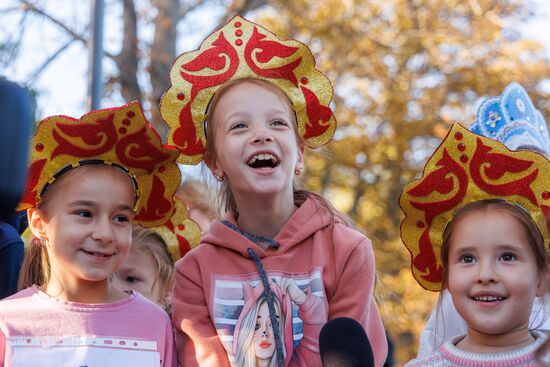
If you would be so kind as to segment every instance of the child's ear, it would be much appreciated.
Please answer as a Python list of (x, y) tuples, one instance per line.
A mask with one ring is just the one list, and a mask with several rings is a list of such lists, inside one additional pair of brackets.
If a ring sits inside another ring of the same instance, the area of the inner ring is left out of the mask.
[(34, 207), (28, 209), (27, 212), (28, 226), (32, 233), (36, 238), (40, 238), (45, 236), (45, 227), (46, 223), (43, 212), (38, 209)]
[(208, 151), (204, 153), (204, 161), (206, 165), (210, 170), (215, 177), (219, 180), (219, 179), (224, 177), (223, 169), (221, 167), (218, 163), (217, 160), (212, 153)]

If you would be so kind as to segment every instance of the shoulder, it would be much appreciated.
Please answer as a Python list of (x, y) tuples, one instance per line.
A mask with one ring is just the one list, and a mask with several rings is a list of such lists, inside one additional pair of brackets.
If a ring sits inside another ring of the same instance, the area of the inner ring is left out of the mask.
[[(170, 324), (170, 319), (167, 313), (158, 305), (154, 303), (139, 293), (132, 291), (131, 296), (130, 294), (131, 299), (129, 303), (129, 309), (134, 313), (138, 315), (147, 315), (147, 322), (152, 323), (161, 322), (169, 322)], [(128, 312), (128, 310), (121, 309), (121, 313), (124, 312)]]
[(5, 310), (11, 308), (17, 308), (21, 305), (25, 305), (31, 303), (34, 295), (38, 293), (38, 288), (34, 285), (32, 286), (20, 291), (15, 294), (0, 301), (0, 310)]

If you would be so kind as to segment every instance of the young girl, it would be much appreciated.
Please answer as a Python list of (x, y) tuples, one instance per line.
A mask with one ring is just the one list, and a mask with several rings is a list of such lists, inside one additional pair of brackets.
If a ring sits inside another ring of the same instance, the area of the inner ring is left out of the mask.
[(173, 211), (172, 197), (179, 183), (179, 171), (175, 162), (178, 152), (161, 146), (160, 138), (146, 122), (138, 102), (121, 107), (92, 112), (77, 120), (62, 116), (51, 117), (40, 122), (31, 144), (31, 164), (28, 176), (27, 191), (19, 207), (28, 209), (29, 226), (34, 236), (23, 266), (21, 283), (30, 286), (0, 304), (0, 366), (66, 366), (69, 359), (74, 366), (94, 365), (111, 366), (176, 366), (172, 328), (166, 313), (137, 293), (120, 291), (110, 283), (109, 278), (125, 260), (130, 249), (132, 221), (147, 226), (157, 226), (169, 219)]
[(411, 361), (405, 366), (535, 366), (534, 352), (545, 339), (544, 334), (530, 329), (529, 319), (535, 297), (543, 295), (545, 278), (548, 271), (548, 258), (550, 238), (547, 219), (550, 212), (550, 193), (549, 188), (550, 163), (543, 156), (530, 152), (511, 152), (499, 142), (477, 136), (456, 123), (444, 141), (428, 162), (422, 178), (406, 186), (399, 201), (406, 215), (401, 230), (403, 241), (411, 253), (413, 275), (422, 286), (433, 291), (447, 289), (459, 314), (467, 324), (467, 334), (451, 338), (429, 356)]
[(138, 225), (132, 225), (132, 246), (126, 260), (118, 269), (114, 274), (113, 281), (118, 288), (124, 290), (132, 290), (138, 292), (151, 301), (161, 306), (165, 311), (169, 312), (171, 303), (170, 298), (173, 282), (173, 261), (169, 252), (167, 246), (161, 236), (150, 229), (144, 228)]
[[(476, 120), (469, 126), (469, 130), (475, 133), (501, 142), (512, 150), (530, 150), (550, 157), (550, 138), (546, 124), (540, 112), (536, 109), (524, 88), (517, 83), (513, 82), (506, 87), (500, 96), (487, 98), (480, 105), (477, 111)], [(422, 357), (431, 353), (447, 339), (466, 333), (467, 326), (463, 319), (459, 316), (447, 290), (443, 290), (439, 300), (432, 311), (423, 331), (420, 335), (418, 357)], [(541, 331), (550, 331), (550, 325), (549, 304), (538, 297), (534, 301), (529, 324)]]
[[(185, 366), (234, 366), (251, 359), (249, 350), (251, 329), (265, 328), (258, 318), (254, 326), (241, 321), (249, 308), (245, 291), (250, 287), (261, 290), (267, 305), (270, 329), (273, 333), (274, 355), (268, 353), (270, 341), (258, 343), (254, 363), (261, 365), (268, 361), (275, 366), (317, 366), (321, 364), (318, 340), (320, 329), (327, 320), (346, 315), (359, 321), (367, 331), (378, 367), (382, 365), (387, 351), (385, 335), (374, 298), (374, 257), (370, 241), (363, 235), (351, 229), (327, 201), (315, 194), (295, 187), (293, 177), (302, 171), (304, 146), (317, 147), (329, 142), (335, 130), (335, 120), (329, 107), (333, 90), (327, 78), (314, 67), (314, 59), (306, 46), (296, 41), (282, 41), (265, 29), (237, 16), (221, 29), (207, 38), (199, 50), (181, 55), (176, 61), (171, 72), (172, 85), (163, 98), (160, 111), (172, 128), (168, 140), (181, 149), (181, 163), (197, 163), (204, 159), (214, 176), (221, 182), (227, 215), (224, 221), (215, 221), (200, 245), (176, 264), (176, 278), (173, 296), (173, 319), (177, 334), (179, 363)], [(258, 313), (267, 308), (258, 301)], [(283, 319), (287, 311), (291, 316)]]
[(115, 272), (113, 280), (120, 290), (136, 290), (151, 301), (158, 304), (170, 314), (171, 310), (171, 294), (173, 283), (173, 271), (174, 263), (192, 248), (196, 247), (200, 240), (200, 229), (198, 225), (189, 219), (187, 210), (184, 203), (175, 198), (175, 212), (168, 222), (162, 226), (150, 229), (136, 225), (132, 225), (132, 245), (128, 257), (121, 267)]

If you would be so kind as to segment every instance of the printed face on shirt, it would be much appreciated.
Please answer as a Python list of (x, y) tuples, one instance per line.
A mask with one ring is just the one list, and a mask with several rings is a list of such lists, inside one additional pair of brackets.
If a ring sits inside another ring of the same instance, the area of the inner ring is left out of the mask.
[(271, 323), (268, 306), (267, 302), (263, 302), (260, 306), (258, 313), (254, 335), (254, 345), (256, 357), (258, 363), (262, 360), (269, 360), (273, 357), (275, 349), (275, 340)]
[(540, 281), (534, 252), (528, 242), (528, 237), (522, 224), (507, 211), (494, 209), (467, 213), (459, 220), (451, 237), (448, 262), (448, 287), (456, 308), (468, 325), (468, 334), (482, 335), (505, 335), (523, 337), (528, 333), (528, 324), (534, 298), (539, 290)]
[(131, 249), (127, 259), (115, 273), (113, 280), (118, 288), (122, 290), (133, 290), (138, 292), (153, 302), (159, 304), (161, 303), (161, 288), (157, 281), (157, 269), (150, 255), (143, 251)]
[(118, 168), (101, 165), (79, 167), (63, 174), (53, 187), (49, 187), (40, 210), (35, 210), (35, 214), (31, 218), (33, 235), (47, 239), (44, 244), (47, 248), (51, 269), (51, 278), (56, 278), (62, 286), (69, 287), (84, 281), (89, 282), (106, 281), (125, 260), (129, 252), (131, 241), (131, 221), (133, 217), (134, 191), (130, 178)]
[(223, 174), (227, 179), (232, 192), (236, 199), (244, 197), (248, 198), (283, 193), (292, 195), (292, 184), (296, 165), (302, 163), (303, 146), (297, 143), (293, 114), (284, 95), (273, 87), (265, 86), (250, 82), (242, 82), (231, 87), (219, 100), (214, 112), (214, 140), (216, 155), (215, 163), (209, 165), (216, 175)]

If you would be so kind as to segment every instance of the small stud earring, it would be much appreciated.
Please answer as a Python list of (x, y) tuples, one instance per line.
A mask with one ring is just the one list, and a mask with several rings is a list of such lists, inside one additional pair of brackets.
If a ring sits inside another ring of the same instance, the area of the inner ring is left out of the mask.
[(299, 175), (302, 173), (302, 166), (297, 166), (294, 171), (294, 174), (298, 176)]
[(219, 175), (214, 175), (215, 179), (219, 182), (220, 182), (224, 181), (224, 177), (222, 173), (221, 175), (217, 176)]

